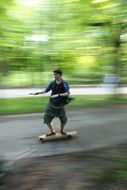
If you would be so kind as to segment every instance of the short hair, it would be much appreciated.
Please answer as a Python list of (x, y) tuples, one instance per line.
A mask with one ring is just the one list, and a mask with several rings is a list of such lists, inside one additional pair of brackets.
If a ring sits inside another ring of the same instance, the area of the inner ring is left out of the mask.
[(53, 71), (53, 72), (58, 74), (62, 75), (62, 71), (60, 69), (56, 69), (54, 70)]

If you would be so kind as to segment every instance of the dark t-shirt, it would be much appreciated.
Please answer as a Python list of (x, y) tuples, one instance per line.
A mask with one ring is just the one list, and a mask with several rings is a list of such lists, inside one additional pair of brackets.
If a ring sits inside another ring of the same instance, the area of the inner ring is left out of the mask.
[[(55, 80), (51, 82), (46, 89), (46, 93), (47, 92), (49, 91), (52, 90), (51, 95), (59, 94), (67, 92), (70, 93), (69, 90), (69, 86), (67, 82), (63, 80), (62, 81), (61, 83), (57, 84)], [(67, 97), (59, 96), (61, 97), (51, 98), (50, 96), (50, 101), (53, 105), (58, 106), (64, 106), (66, 103)]]

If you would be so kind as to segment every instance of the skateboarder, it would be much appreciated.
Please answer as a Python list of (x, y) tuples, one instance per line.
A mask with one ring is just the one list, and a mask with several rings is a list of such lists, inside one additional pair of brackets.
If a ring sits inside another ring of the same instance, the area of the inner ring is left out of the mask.
[(57, 69), (53, 71), (55, 80), (51, 81), (50, 83), (45, 90), (39, 92), (33, 93), (34, 95), (43, 94), (49, 92), (51, 89), (51, 95), (49, 101), (49, 102), (45, 111), (44, 118), (44, 123), (47, 124), (47, 125), (50, 130), (50, 133), (46, 135), (48, 136), (55, 135), (55, 130), (52, 124), (52, 121), (54, 117), (58, 117), (60, 120), (61, 125), (60, 126), (60, 131), (62, 135), (66, 135), (66, 133), (64, 130), (65, 124), (67, 123), (67, 119), (66, 112), (64, 108), (64, 105), (68, 103), (69, 99), (68, 98), (70, 93), (69, 90), (69, 86), (67, 82), (68, 81), (63, 80), (62, 77), (62, 71), (59, 69)]

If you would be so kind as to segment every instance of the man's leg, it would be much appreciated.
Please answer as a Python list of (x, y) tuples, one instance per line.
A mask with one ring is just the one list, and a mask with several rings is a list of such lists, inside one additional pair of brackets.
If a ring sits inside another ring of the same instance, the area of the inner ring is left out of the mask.
[(52, 124), (52, 121), (54, 117), (55, 117), (54, 112), (50, 106), (50, 103), (49, 105), (48, 103), (47, 108), (44, 115), (44, 123), (47, 124), (48, 127), (50, 131), (49, 135), (48, 133), (47, 136), (54, 135), (55, 135), (55, 130)]
[(55, 130), (51, 122), (49, 123), (47, 123), (48, 128), (50, 129), (50, 133), (46, 135), (48, 136), (55, 135)]
[(60, 131), (62, 135), (66, 135), (66, 132), (64, 130), (65, 124), (63, 123), (61, 123), (61, 127), (60, 125), (61, 129)]
[(60, 122), (61, 120), (60, 130), (61, 134), (66, 135), (66, 132), (64, 131), (65, 125), (67, 122), (67, 118), (66, 113), (64, 108), (61, 109)]

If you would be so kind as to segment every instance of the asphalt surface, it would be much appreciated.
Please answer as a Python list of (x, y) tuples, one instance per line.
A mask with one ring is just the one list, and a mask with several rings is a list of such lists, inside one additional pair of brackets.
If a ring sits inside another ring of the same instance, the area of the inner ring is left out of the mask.
[[(68, 118), (68, 122), (66, 126), (66, 130), (78, 130), (78, 135), (73, 139), (42, 143), (38, 138), (38, 136), (44, 133), (47, 133), (48, 131), (47, 127), (43, 123), (43, 114), (33, 114), (6, 116), (0, 116), (0, 155), (6, 159), (13, 160), (13, 161), (23, 159), (21, 158), (38, 157), (43, 156), (58, 155), (63, 153), (67, 153), (81, 151), (93, 150), (99, 148), (107, 147), (115, 144), (127, 142), (127, 106), (123, 105), (110, 105), (105, 107), (91, 108), (85, 108), (69, 111), (67, 111)], [(59, 122), (56, 118), (53, 122), (57, 132), (59, 130)]]

